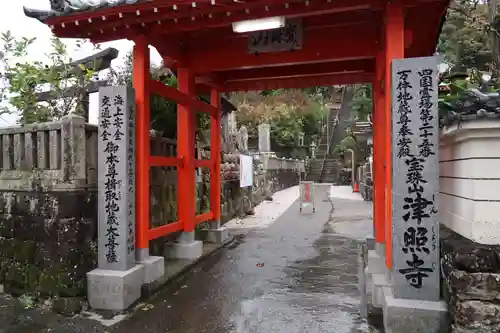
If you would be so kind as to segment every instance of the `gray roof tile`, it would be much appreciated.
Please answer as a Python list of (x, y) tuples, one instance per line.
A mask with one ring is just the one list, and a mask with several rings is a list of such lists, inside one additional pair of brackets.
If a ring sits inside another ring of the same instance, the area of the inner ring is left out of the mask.
[(144, 2), (154, 1), (152, 0), (50, 0), (51, 10), (40, 10), (24, 7), (24, 11), (26, 16), (43, 21), (50, 17), (67, 15), (79, 12), (89, 12), (105, 8), (109, 8)]

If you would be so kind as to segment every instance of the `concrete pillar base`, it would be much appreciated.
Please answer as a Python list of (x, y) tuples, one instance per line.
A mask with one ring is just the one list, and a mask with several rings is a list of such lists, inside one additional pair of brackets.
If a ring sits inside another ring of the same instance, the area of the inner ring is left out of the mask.
[(409, 333), (445, 333), (449, 331), (449, 322), (447, 304), (443, 301), (427, 301), (407, 299), (402, 299), (394, 298), (392, 288), (390, 287), (383, 287), (383, 314), (385, 333), (398, 333), (402, 332)]
[(386, 274), (372, 274), (372, 289), (371, 287), (372, 295), (372, 306), (375, 308), (383, 308), (384, 303), (384, 299), (383, 288), (386, 287), (390, 286), (390, 283), (387, 278)]
[(366, 278), (367, 276), (366, 271), (367, 259), (366, 257), (368, 252), (367, 250), (368, 246), (368, 242), (363, 242), (358, 244), (358, 288), (361, 296), (360, 301), (360, 313), (363, 318), (366, 318), (368, 315), (368, 309), (367, 294), (366, 285), (367, 287)]
[(387, 270), (385, 266), (385, 262), (383, 257), (379, 256), (379, 254), (374, 250), (369, 250), (368, 253), (368, 258), (367, 273), (370, 274), (385, 274)]
[(178, 238), (176, 243), (171, 244), (167, 247), (165, 255), (167, 258), (174, 259), (187, 259), (191, 260), (198, 259), (203, 253), (203, 242), (195, 240), (195, 232), (183, 232)]
[[(380, 306), (373, 308), (373, 290), (374, 286), (373, 279), (374, 274), (385, 274), (386, 271), (384, 258), (378, 255), (375, 249), (376, 244), (373, 238), (367, 238), (366, 243), (363, 243), (359, 249), (358, 270), (358, 287), (361, 295), (360, 312), (362, 317), (367, 318), (370, 312), (374, 310), (381, 313), (383, 308)], [(380, 282), (377, 279), (376, 277), (376, 282)], [(361, 259), (362, 256), (365, 259)]]
[(223, 244), (228, 240), (229, 236), (229, 232), (227, 228), (223, 227), (216, 229), (205, 229), (202, 231), (204, 240), (210, 243), (217, 244)]
[(380, 257), (384, 258), (385, 256), (385, 244), (381, 243), (375, 243), (375, 250)]
[(166, 257), (170, 259), (187, 259), (192, 260), (200, 258), (203, 252), (203, 241), (194, 241), (189, 243), (176, 243), (167, 248), (166, 253)]
[(144, 283), (146, 284), (154, 282), (160, 279), (164, 274), (165, 266), (165, 262), (164, 257), (154, 256), (150, 256), (143, 261), (139, 261), (138, 264), (142, 264), (144, 267)]
[(366, 238), (366, 245), (368, 250), (374, 250), (376, 243), (374, 238), (372, 237), (368, 237), (370, 238)]
[(139, 264), (126, 271), (98, 269), (93, 270), (87, 273), (87, 294), (90, 306), (94, 309), (103, 310), (111, 310), (118, 311), (125, 310), (141, 297), (141, 288), (144, 282), (145, 269), (143, 265)]

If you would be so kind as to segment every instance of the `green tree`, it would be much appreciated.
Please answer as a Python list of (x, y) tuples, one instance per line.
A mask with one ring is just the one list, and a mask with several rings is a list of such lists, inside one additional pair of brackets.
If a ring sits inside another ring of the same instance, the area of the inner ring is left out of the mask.
[(488, 6), (484, 1), (464, 0), (453, 0), (447, 12), (447, 16), (442, 29), (438, 44), (438, 50), (444, 57), (447, 62), (455, 66), (468, 68), (475, 67), (481, 70), (489, 69), (492, 59), (490, 38), (488, 34), (489, 30), (488, 15)]
[(271, 139), (273, 144), (282, 147), (289, 147), (296, 144), (299, 133), (304, 132), (309, 142), (316, 140), (320, 132), (320, 124), (325, 112), (325, 107), (312, 96), (308, 94), (303, 90), (295, 89), (282, 89), (260, 92), (236, 93), (232, 94), (230, 98), (231, 102), (237, 107), (237, 119), (239, 124), (246, 127), (251, 138), (257, 138), (257, 128), (258, 124), (266, 122), (271, 125)]
[[(176, 138), (177, 134), (177, 103), (157, 95), (152, 94), (150, 97), (150, 122), (151, 129), (162, 133), (162, 136), (170, 138)], [(108, 78), (110, 84), (127, 85), (132, 86), (132, 67), (133, 59), (132, 52), (128, 52), (125, 58), (125, 62), (122, 66), (112, 69)], [(151, 64), (150, 73), (152, 79), (157, 80), (170, 87), (177, 88), (177, 78), (169, 69), (165, 69), (163, 63), (157, 64)], [(197, 113), (196, 117), (197, 121), (197, 129), (199, 133), (209, 128), (209, 116), (204, 113)]]
[(365, 121), (367, 120), (368, 116), (372, 114), (372, 89), (371, 84), (360, 84), (354, 86), (354, 93), (353, 98), (351, 103), (351, 107), (354, 114), (358, 120)]
[[(0, 55), (0, 76), (1, 84), (0, 95), (2, 102), (0, 113), (18, 113), (20, 117), (19, 122), (23, 124), (55, 120), (73, 111), (83, 115), (83, 105), (81, 101), (81, 92), (91, 80), (95, 80), (95, 73), (90, 68), (76, 68), (68, 66), (73, 61), (68, 54), (67, 46), (58, 38), (51, 38), (50, 50), (46, 55), (45, 61), (30, 61), (26, 60), (33, 45), (36, 40), (35, 38), (15, 37), (8, 31), (1, 34), (0, 38), (3, 44)], [(51, 99), (47, 102), (37, 102), (37, 94), (49, 88), (51, 92)], [(77, 47), (82, 47), (86, 42), (78, 41)], [(73, 93), (68, 93), (70, 87), (74, 87)]]

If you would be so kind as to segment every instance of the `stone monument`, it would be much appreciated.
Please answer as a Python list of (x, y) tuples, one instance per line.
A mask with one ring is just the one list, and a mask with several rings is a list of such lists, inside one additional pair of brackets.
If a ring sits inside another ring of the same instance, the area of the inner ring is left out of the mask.
[(266, 123), (265, 123), (258, 125), (258, 134), (259, 152), (264, 153), (266, 153), (271, 152), (270, 133), (270, 125)]
[(238, 132), (238, 150), (241, 152), (247, 152), (248, 150), (248, 131), (246, 127), (245, 126), (241, 126)]
[(439, 130), (438, 107), (438, 57), (424, 57), (393, 60), (392, 65), (392, 140), (392, 267), (390, 274), (390, 288), (383, 289), (384, 297), (384, 318), (387, 332), (402, 332), (408, 327), (412, 327), (412, 332), (441, 332), (441, 327), (446, 321), (446, 305), (440, 301), (440, 262), (438, 205), (437, 200), (439, 193)]
[(91, 308), (111, 310), (123, 310), (135, 302), (140, 296), (145, 273), (144, 265), (136, 264), (135, 255), (135, 172), (134, 129), (135, 117), (134, 113), (135, 103), (133, 90), (125, 86), (118, 87), (104, 87), (99, 90), (99, 98), (100, 110), (99, 114), (98, 173), (98, 268), (87, 273), (88, 285), (88, 297)]
[(141, 288), (143, 284), (147, 284), (157, 280), (164, 275), (164, 258), (149, 256), (149, 252), (140, 254), (135, 248), (135, 102), (133, 89), (125, 86), (99, 88), (98, 170), (98, 268), (87, 273), (89, 303), (92, 308), (107, 310), (124, 310), (134, 303), (141, 295)]

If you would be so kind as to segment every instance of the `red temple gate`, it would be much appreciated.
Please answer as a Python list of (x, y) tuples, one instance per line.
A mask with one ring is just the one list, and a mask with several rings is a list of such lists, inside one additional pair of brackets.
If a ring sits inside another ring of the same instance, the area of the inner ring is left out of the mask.
[[(151, 0), (127, 5), (55, 15), (38, 13), (36, 17), (51, 27), (54, 34), (60, 37), (89, 38), (96, 43), (126, 38), (134, 41), (133, 85), (136, 93), (136, 168), (137, 172), (136, 243), (139, 252), (148, 255), (149, 241), (179, 230), (190, 232), (202, 221), (220, 221), (220, 138), (218, 134), (220, 125), (220, 92), (306, 87), (338, 84), (373, 83), (374, 129), (374, 152), (373, 167), (374, 189), (374, 220), (376, 243), (385, 244), (387, 268), (391, 268), (391, 115), (390, 76), (391, 60), (400, 58), (433, 55), (442, 22), (449, 0), (251, 0), (247, 1), (229, 0)], [(257, 54), (248, 52), (248, 35), (234, 33), (231, 29), (232, 22), (276, 16), (288, 18), (301, 18), (303, 29), (303, 46), (298, 50)], [(153, 166), (178, 166), (178, 203), (179, 221), (154, 229), (149, 228), (149, 169)], [(151, 156), (149, 145), (149, 97), (152, 92), (178, 103), (178, 155), (174, 158)], [(211, 211), (196, 217), (194, 208), (195, 185), (194, 173), (196, 167), (208, 167), (211, 171)], [(195, 111), (210, 113), (211, 141), (210, 160), (196, 160), (194, 154)], [(177, 69), (178, 89), (171, 88), (149, 78), (149, 45), (155, 46), (163, 58), (166, 66)], [(210, 92), (211, 103), (207, 104), (196, 99), (197, 94)]]

